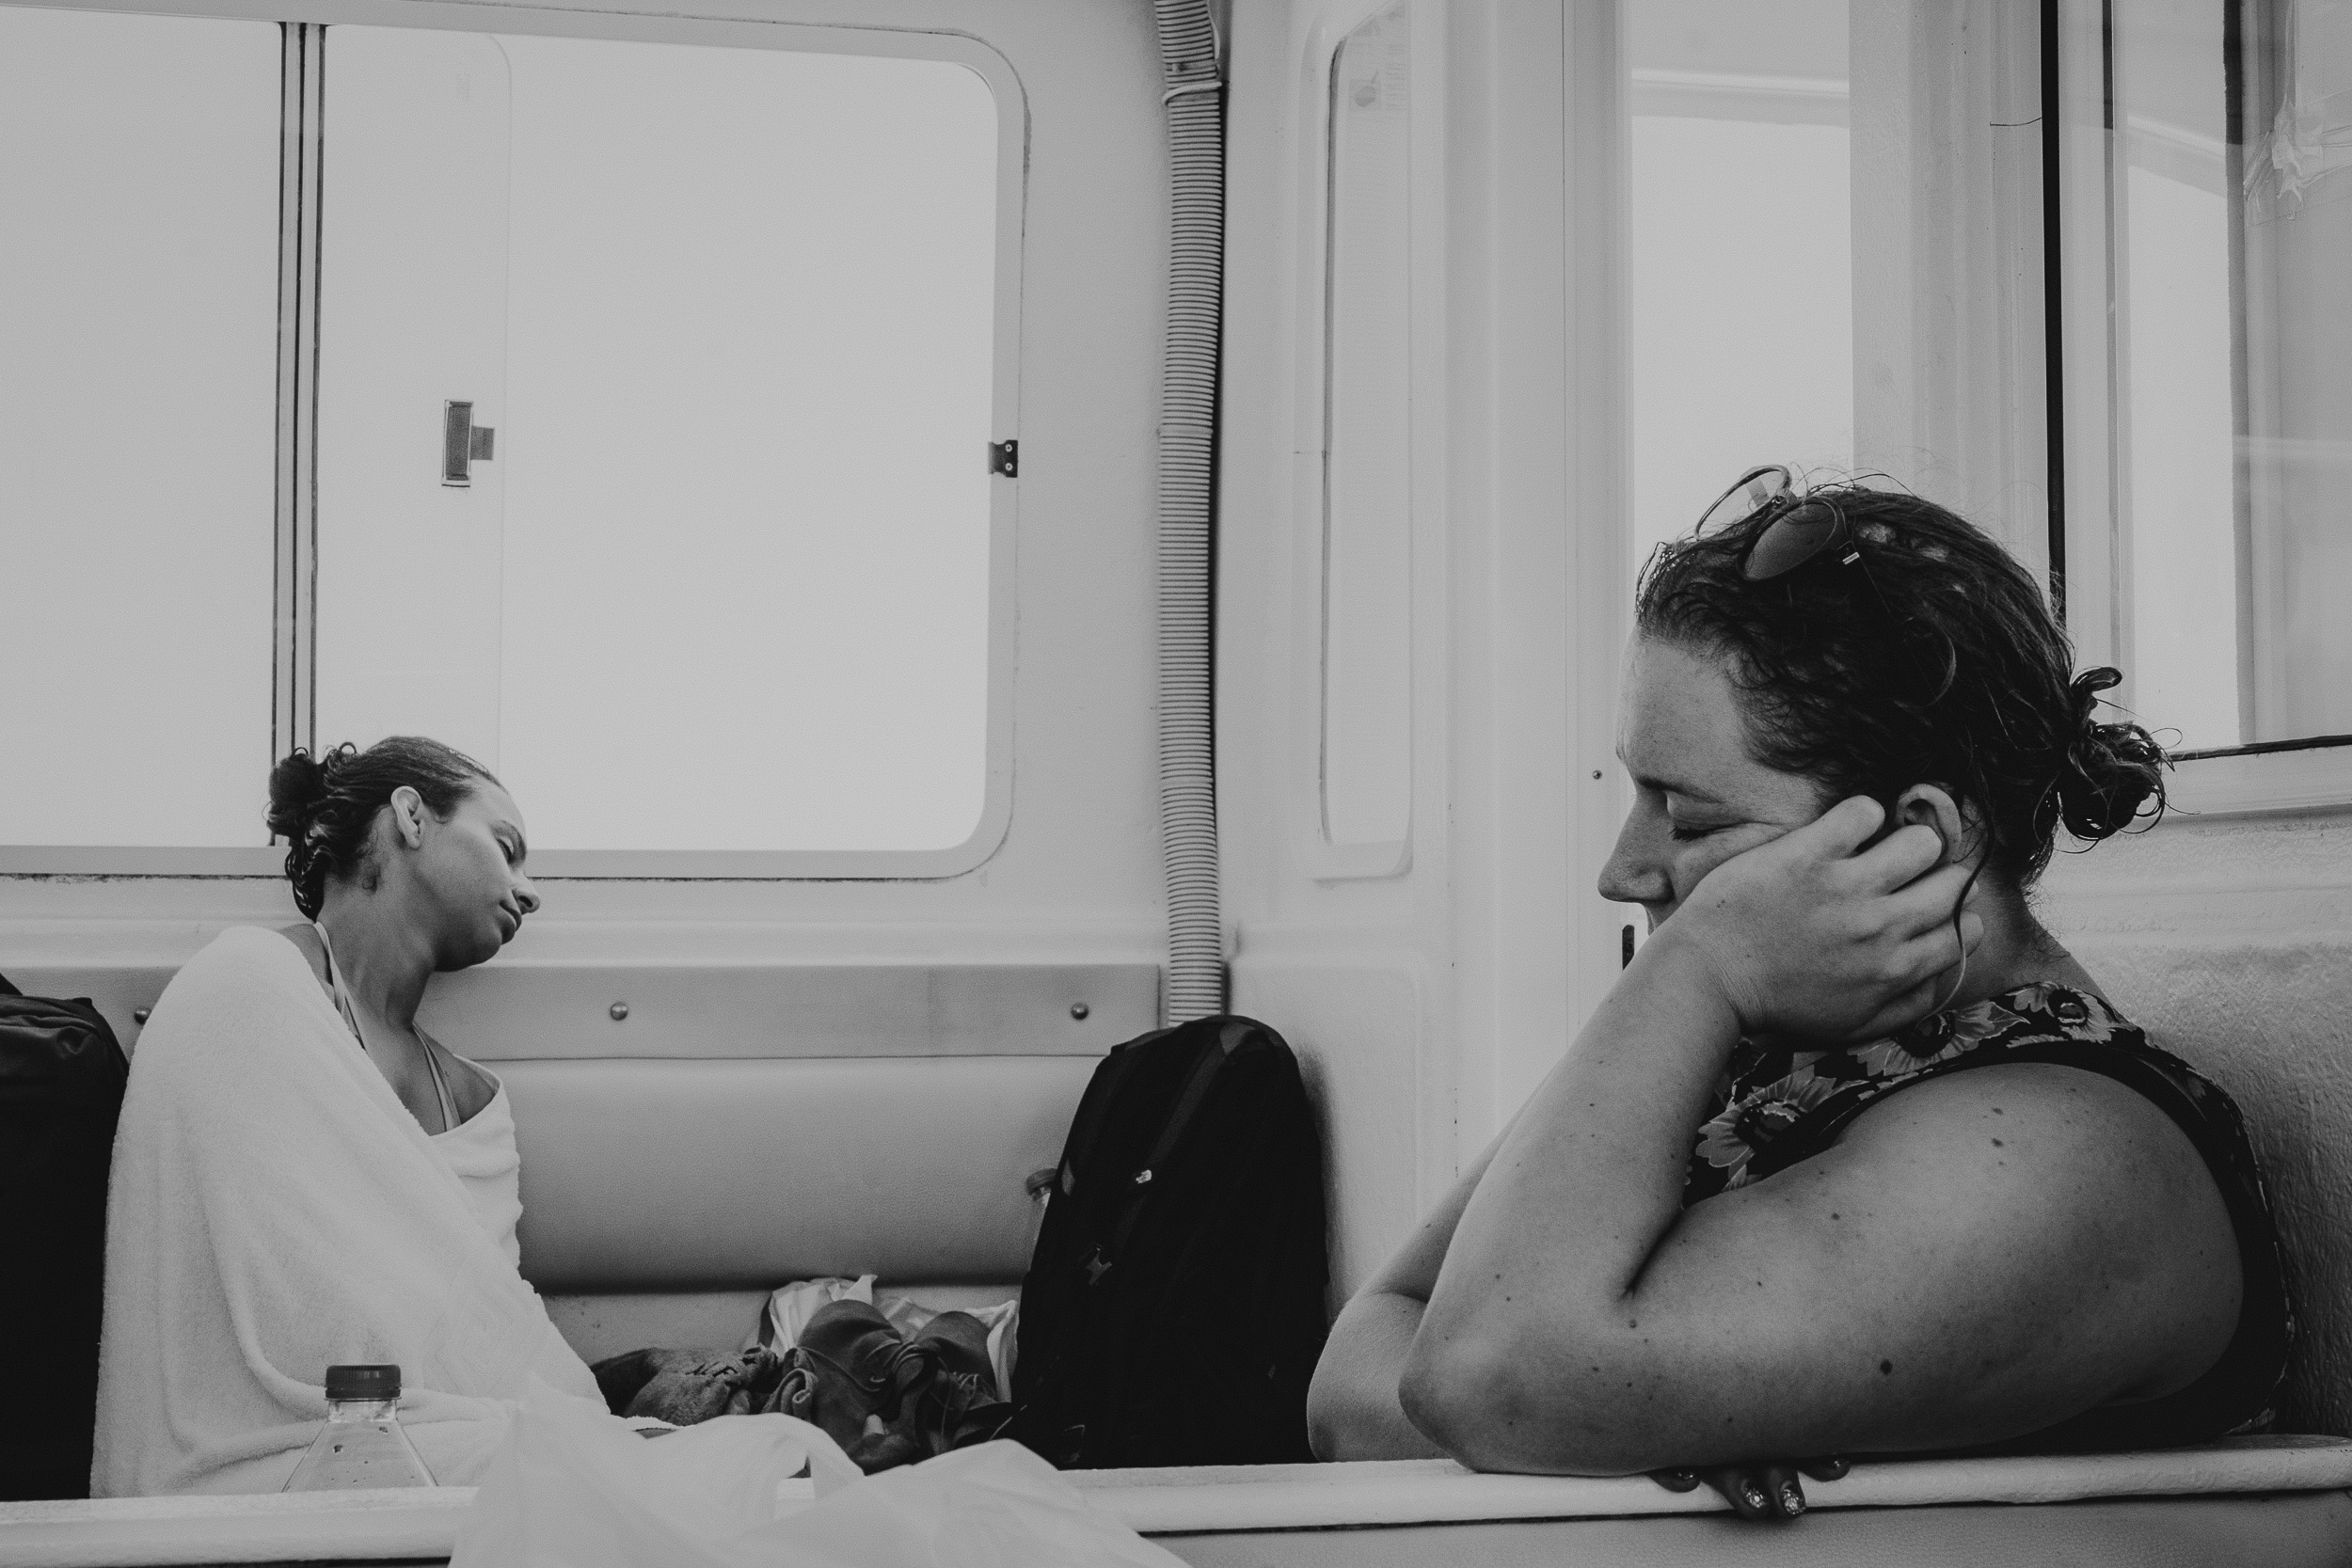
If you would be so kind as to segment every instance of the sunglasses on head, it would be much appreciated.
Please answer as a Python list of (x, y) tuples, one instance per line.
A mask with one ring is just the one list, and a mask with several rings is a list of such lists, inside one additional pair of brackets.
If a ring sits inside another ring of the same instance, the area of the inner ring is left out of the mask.
[(1703, 513), (1692, 533), (1699, 538), (1710, 537), (1753, 521), (1763, 521), (1741, 557), (1741, 576), (1751, 582), (1777, 581), (1809, 566), (1855, 570), (1867, 590), (1865, 599), (1874, 607), (1921, 680), (1941, 695), (1948, 680), (1938, 675), (1913, 642), (1911, 619), (1897, 614), (1871, 575), (1863, 541), (1832, 495), (1814, 496), (1796, 491), (1788, 467), (1769, 464), (1745, 471)]
[(1780, 465), (1753, 467), (1734, 482), (1702, 515), (1693, 531), (1697, 537), (1709, 537), (1761, 516), (1771, 518), (1752, 541), (1742, 561), (1742, 575), (1752, 582), (1779, 578), (1819, 559), (1845, 566), (1862, 564), (1862, 550), (1842, 512), (1832, 499), (1809, 498), (1794, 490), (1790, 469)]

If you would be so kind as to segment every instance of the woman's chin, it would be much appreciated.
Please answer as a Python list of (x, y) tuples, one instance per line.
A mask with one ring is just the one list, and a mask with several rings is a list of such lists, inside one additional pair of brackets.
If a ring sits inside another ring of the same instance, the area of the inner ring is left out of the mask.
[(462, 940), (452, 942), (444, 950), (437, 968), (437, 972), (450, 973), (476, 966), (496, 957), (509, 939), (502, 925), (494, 921), (485, 930), (468, 933)]

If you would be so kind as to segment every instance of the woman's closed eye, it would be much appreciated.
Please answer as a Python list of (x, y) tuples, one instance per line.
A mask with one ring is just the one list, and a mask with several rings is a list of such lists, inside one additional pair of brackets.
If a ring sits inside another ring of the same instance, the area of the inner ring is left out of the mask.
[(1712, 825), (1673, 825), (1670, 829), (1670, 836), (1677, 841), (1691, 842), (1704, 839), (1724, 831), (1727, 824)]

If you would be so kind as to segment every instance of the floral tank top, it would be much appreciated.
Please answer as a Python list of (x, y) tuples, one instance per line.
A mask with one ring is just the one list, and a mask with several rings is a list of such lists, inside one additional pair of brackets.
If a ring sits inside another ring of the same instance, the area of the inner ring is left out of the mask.
[(1685, 1181), (1684, 1207), (1764, 1179), (1831, 1147), (1860, 1113), (1887, 1095), (1954, 1071), (2026, 1062), (2074, 1067), (2117, 1079), (2164, 1109), (2195, 1145), (2220, 1191), (2236, 1232), (2243, 1283), (2240, 1319), (2232, 1340), (2213, 1368), (2184, 1389), (2152, 1400), (2097, 1407), (2042, 1431), (1974, 1451), (2043, 1452), (2176, 1446), (2267, 1427), (2296, 1331), (2283, 1258), (2265, 1181), (2236, 1106), (2222, 1090), (2183, 1062), (2149, 1044), (2144, 1034), (2094, 994), (2047, 983), (2021, 987), (1994, 998), (1931, 1015), (1884, 1038), (1823, 1052), (1740, 1041), (1732, 1054), (1718, 1111), (1700, 1128)]

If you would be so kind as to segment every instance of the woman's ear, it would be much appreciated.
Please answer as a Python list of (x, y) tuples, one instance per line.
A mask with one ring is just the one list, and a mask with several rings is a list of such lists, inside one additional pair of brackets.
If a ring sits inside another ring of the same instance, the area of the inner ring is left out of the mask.
[(389, 800), (392, 831), (399, 843), (411, 849), (421, 848), (425, 808), (420, 793), (413, 786), (402, 785), (393, 791)]
[(1890, 817), (1894, 826), (1925, 826), (1936, 832), (1944, 847), (1938, 865), (1966, 857), (1976, 849), (1969, 836), (1969, 824), (1957, 802), (1944, 787), (1931, 783), (1912, 785), (1897, 797)]

